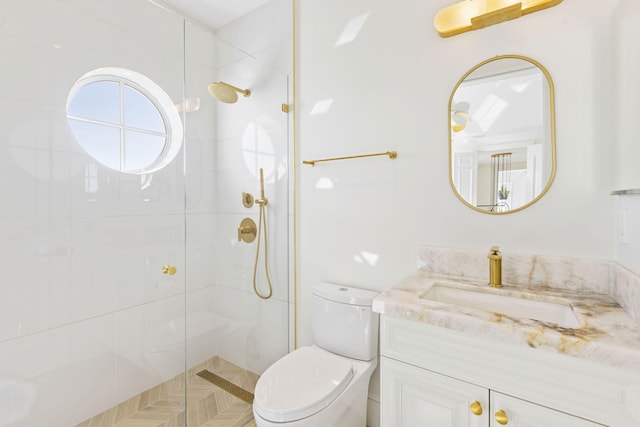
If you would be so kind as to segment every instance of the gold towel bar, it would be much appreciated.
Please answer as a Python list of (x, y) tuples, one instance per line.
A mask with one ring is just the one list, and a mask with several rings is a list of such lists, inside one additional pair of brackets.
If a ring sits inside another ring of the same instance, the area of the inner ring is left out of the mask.
[(386, 151), (388, 152), (370, 154), (350, 156), (324, 159), (303, 161), (303, 163), (308, 165), (315, 166), (316, 163), (323, 162), (341, 160), (360, 158), (368, 157), (381, 156), (387, 156), (391, 159), (397, 158), (397, 152), (393, 151)]

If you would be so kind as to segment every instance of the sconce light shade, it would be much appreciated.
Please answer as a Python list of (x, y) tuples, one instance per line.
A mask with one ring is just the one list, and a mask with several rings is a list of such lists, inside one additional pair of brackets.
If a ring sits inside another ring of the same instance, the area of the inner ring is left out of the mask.
[(441, 9), (434, 18), (434, 27), (441, 37), (448, 37), (460, 34), (465, 32), (482, 28), (505, 21), (515, 19), (527, 14), (555, 6), (563, 1), (561, 0), (465, 0)]
[(451, 109), (451, 121), (450, 125), (453, 132), (459, 132), (463, 130), (467, 125), (470, 120), (469, 110), (471, 105), (465, 101), (454, 103)]

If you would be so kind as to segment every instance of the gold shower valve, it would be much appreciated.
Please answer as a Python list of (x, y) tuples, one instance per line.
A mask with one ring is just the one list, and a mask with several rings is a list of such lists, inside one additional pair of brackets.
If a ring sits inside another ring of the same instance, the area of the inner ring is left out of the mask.
[(255, 240), (257, 233), (257, 228), (255, 222), (250, 218), (246, 218), (241, 221), (240, 226), (237, 231), (238, 231), (238, 241), (243, 241), (247, 243), (251, 243)]
[(254, 202), (254, 198), (252, 194), (244, 192), (242, 192), (242, 202), (244, 207), (246, 208), (250, 208), (253, 206)]
[(162, 273), (164, 274), (171, 275), (175, 275), (177, 271), (177, 269), (175, 266), (171, 265), (164, 265), (162, 268)]

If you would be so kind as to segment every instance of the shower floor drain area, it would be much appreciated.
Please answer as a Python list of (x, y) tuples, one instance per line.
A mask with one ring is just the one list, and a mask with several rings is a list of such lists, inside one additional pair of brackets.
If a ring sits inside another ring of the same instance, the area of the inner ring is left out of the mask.
[(196, 375), (213, 384), (219, 387), (225, 391), (242, 400), (252, 405), (254, 399), (254, 395), (250, 392), (213, 373), (208, 370), (202, 370), (196, 374)]

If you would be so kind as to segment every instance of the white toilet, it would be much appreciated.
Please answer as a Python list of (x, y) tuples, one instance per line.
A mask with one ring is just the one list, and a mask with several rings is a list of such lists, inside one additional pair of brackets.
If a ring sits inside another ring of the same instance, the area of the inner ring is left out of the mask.
[(313, 335), (314, 345), (299, 348), (280, 359), (267, 369), (256, 384), (253, 411), (257, 427), (365, 427), (368, 389), (371, 375), (377, 365), (378, 325), (378, 315), (371, 310), (372, 299), (376, 296), (377, 292), (321, 282), (313, 288)]

